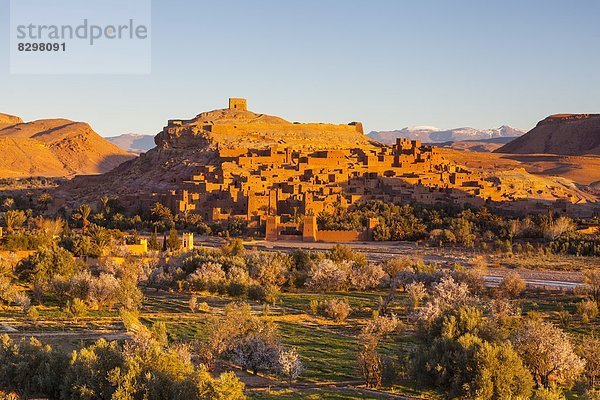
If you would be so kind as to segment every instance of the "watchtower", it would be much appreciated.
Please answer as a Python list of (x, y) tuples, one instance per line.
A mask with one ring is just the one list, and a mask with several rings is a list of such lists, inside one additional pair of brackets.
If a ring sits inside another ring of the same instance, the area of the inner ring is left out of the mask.
[(187, 233), (183, 233), (182, 244), (182, 249), (185, 251), (190, 251), (194, 249), (194, 244), (193, 233), (189, 232), (190, 233), (186, 232)]
[(229, 98), (229, 109), (232, 110), (238, 110), (247, 111), (247, 100), (243, 98)]
[(303, 233), (303, 238), (302, 238), (304, 242), (317, 242), (317, 232), (318, 228), (317, 223), (316, 216), (312, 215), (312, 216), (304, 216)]

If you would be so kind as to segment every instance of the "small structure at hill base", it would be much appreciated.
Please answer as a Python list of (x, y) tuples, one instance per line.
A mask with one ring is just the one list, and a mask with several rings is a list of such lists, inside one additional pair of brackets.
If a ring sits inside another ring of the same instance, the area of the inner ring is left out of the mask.
[(184, 232), (182, 236), (182, 250), (185, 251), (190, 251), (194, 249), (194, 242), (193, 233), (191, 232)]
[(304, 217), (302, 223), (288, 222), (290, 223), (281, 223), (281, 216), (268, 216), (266, 219), (266, 233), (265, 238), (267, 241), (290, 240), (300, 240), (304, 242), (330, 242), (334, 243), (341, 242), (368, 241), (373, 240), (373, 231), (375, 227), (379, 225), (379, 218), (369, 218), (367, 227), (364, 231), (342, 230), (319, 230), (316, 216), (312, 215)]

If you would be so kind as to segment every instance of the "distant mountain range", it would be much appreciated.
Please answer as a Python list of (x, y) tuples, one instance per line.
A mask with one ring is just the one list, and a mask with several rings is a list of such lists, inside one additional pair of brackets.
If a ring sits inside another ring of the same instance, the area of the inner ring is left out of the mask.
[(369, 137), (384, 143), (394, 143), (396, 139), (401, 137), (408, 138), (412, 140), (419, 140), (425, 143), (440, 143), (462, 141), (473, 141), (486, 140), (496, 138), (518, 137), (524, 134), (525, 131), (504, 125), (498, 128), (488, 129), (479, 129), (468, 127), (449, 129), (445, 130), (430, 126), (419, 126), (411, 128), (404, 128), (399, 130), (387, 131), (373, 131), (368, 134)]
[(116, 145), (122, 149), (129, 152), (139, 154), (147, 151), (155, 147), (154, 135), (150, 135), (136, 134), (131, 133), (112, 137), (108, 137), (105, 139)]

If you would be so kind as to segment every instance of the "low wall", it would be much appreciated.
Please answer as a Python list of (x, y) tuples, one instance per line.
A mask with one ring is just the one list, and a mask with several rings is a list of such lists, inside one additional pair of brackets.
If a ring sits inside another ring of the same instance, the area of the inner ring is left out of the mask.
[(355, 231), (331, 230), (317, 230), (317, 241), (326, 242), (345, 242), (360, 241), (365, 240), (363, 232)]

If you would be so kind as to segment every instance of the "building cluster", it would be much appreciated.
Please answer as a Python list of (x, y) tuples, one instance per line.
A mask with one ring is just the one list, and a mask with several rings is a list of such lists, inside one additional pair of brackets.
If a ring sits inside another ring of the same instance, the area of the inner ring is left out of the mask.
[(249, 227), (258, 227), (265, 224), (268, 216), (278, 216), (284, 221), (297, 220), (301, 216), (317, 215), (323, 211), (333, 212), (339, 207), (347, 207), (354, 203), (372, 200), (382, 200), (388, 202), (419, 202), (429, 204), (444, 202), (480, 205), (484, 203), (483, 194), (492, 199), (496, 190), (493, 183), (476, 177), (469, 171), (445, 160), (434, 147), (424, 146), (418, 141), (398, 139), (395, 145), (369, 148), (358, 148), (343, 150), (309, 150), (298, 148), (271, 146), (265, 149), (227, 148), (218, 149), (218, 161), (212, 165), (203, 166), (177, 189), (169, 192), (165, 201), (173, 211), (198, 213), (208, 222), (226, 221), (233, 217), (241, 217), (248, 221)]

